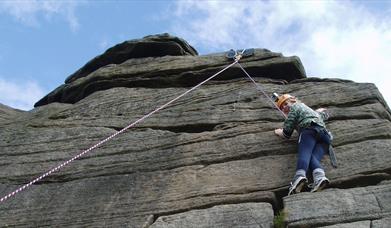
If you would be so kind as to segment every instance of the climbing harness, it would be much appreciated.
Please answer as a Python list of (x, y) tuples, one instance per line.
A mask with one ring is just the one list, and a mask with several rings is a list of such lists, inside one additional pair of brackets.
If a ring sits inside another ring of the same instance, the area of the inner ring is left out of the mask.
[[(257, 89), (263, 93), (274, 106), (276, 106), (270, 97), (265, 93), (263, 88), (257, 83), (255, 81), (240, 64), (239, 61), (242, 57), (250, 56), (254, 54), (254, 49), (246, 49), (235, 51), (232, 49), (227, 53), (226, 57), (232, 59), (235, 61), (221, 70), (180, 95), (161, 106), (152, 111), (130, 124), (119, 131), (113, 134), (94, 145), (78, 154), (72, 158), (53, 168), (48, 171), (40, 176), (36, 178), (12, 192), (0, 198), (0, 203), (1, 203), (14, 196), (18, 193), (28, 188), (37, 182), (50, 175), (54, 172), (58, 171), (65, 166), (69, 164), (90, 152), (105, 143), (139, 123), (143, 121), (155, 113), (165, 108), (169, 105), (191, 92), (218, 75), (237, 63), (242, 70), (250, 79), (255, 85)], [(276, 107), (283, 115), (286, 118), (285, 114), (280, 110)]]

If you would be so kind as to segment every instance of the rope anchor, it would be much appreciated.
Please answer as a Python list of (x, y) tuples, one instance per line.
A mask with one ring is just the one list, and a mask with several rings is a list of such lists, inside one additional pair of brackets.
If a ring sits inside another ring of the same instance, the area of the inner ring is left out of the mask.
[(226, 57), (235, 61), (237, 61), (241, 59), (242, 57), (246, 57), (253, 56), (255, 51), (254, 48), (250, 48), (250, 49), (237, 50), (231, 49), (226, 53)]

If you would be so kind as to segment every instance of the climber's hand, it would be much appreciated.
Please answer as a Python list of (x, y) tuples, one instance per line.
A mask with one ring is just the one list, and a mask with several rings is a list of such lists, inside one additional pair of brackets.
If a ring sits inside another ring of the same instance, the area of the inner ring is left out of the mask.
[(281, 128), (276, 129), (274, 130), (275, 134), (281, 137), (284, 137), (283, 133), (283, 129)]

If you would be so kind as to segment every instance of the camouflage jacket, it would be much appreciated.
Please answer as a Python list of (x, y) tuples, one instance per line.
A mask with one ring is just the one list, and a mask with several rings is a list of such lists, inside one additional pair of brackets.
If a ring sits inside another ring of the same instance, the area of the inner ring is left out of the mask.
[(291, 106), (291, 107), (286, 120), (285, 120), (283, 128), (283, 134), (285, 138), (290, 138), (294, 130), (300, 131), (302, 129), (310, 127), (313, 123), (323, 127), (326, 128), (324, 121), (328, 119), (329, 116), (327, 112), (317, 112), (312, 109), (303, 103), (296, 103)]

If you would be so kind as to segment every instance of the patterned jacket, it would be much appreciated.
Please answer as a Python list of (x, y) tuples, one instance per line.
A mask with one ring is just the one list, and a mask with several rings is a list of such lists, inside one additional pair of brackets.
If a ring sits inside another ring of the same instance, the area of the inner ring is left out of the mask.
[(290, 109), (290, 111), (284, 123), (283, 130), (283, 134), (285, 138), (290, 138), (292, 134), (295, 129), (300, 132), (299, 130), (310, 127), (314, 123), (325, 128), (326, 128), (324, 121), (329, 118), (328, 112), (317, 112), (312, 109), (303, 103), (298, 102), (293, 104)]

